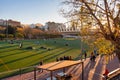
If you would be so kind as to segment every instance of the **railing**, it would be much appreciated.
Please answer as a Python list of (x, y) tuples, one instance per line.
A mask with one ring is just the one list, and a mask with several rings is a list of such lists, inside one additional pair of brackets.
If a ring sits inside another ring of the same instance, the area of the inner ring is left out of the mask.
[[(9, 77), (9, 80), (12, 76), (13, 80), (15, 78), (20, 78), (16, 80), (26, 80), (28, 77), (29, 75), (29, 78), (34, 78), (34, 72), (33, 71), (35, 66), (31, 66), (29, 67), (21, 68), (17, 69), (4, 72), (1, 72), (0, 75), (0, 80), (2, 79), (7, 80), (8, 80)], [(16, 76), (18, 77), (13, 77)], [(29, 73), (28, 74), (28, 72), (29, 72)], [(23, 74), (24, 74), (24, 75), (23, 76)]]
[(120, 68), (118, 68), (114, 70), (109, 73), (108, 76), (109, 80), (120, 80)]

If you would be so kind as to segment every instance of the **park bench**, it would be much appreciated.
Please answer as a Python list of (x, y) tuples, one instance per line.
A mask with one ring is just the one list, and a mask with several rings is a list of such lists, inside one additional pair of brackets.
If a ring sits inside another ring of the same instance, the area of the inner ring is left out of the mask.
[(111, 78), (115, 77), (115, 76), (120, 74), (120, 68), (118, 68), (112, 71), (108, 74), (108, 79), (112, 79)]

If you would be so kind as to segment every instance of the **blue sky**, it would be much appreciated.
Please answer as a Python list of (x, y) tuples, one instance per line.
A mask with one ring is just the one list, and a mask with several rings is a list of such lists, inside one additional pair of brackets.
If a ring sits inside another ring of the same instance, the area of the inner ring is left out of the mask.
[(60, 1), (63, 1), (61, 0), (0, 0), (0, 19), (11, 19), (19, 21), (24, 24), (40, 23), (44, 24), (44, 23), (49, 21), (60, 22), (60, 23), (63, 22), (63, 23), (66, 22), (66, 19), (59, 14), (59, 10), (61, 5), (60, 6)]

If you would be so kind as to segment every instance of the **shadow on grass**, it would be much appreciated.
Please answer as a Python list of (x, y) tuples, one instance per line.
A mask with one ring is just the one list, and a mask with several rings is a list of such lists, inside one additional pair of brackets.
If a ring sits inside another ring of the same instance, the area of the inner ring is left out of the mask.
[(48, 61), (49, 59), (56, 58), (56, 57), (69, 51), (73, 49), (71, 48), (69, 49), (68, 49), (59, 53), (47, 58), (48, 59), (44, 59), (44, 61)]
[[(38, 55), (40, 54), (34, 54), (24, 57), (17, 59), (10, 61), (4, 63), (4, 64), (8, 64), (14, 62), (21, 60), (34, 56)], [(44, 53), (48, 51), (43, 51), (39, 53)], [(3, 64), (0, 64), (1, 67)]]
[[(19, 47), (13, 46), (6, 46), (4, 47), (0, 47), (0, 53), (2, 53), (8, 51), (14, 50), (18, 48)], [(15, 47), (17, 48), (14, 48)]]
[[(20, 71), (16, 71), (12, 73), (4, 75), (3, 77), (0, 77), (0, 79), (8, 77), (13, 76), (20, 74), (27, 73), (25, 72), (33, 71), (33, 69), (24, 69)], [(44, 51), (43, 51), (37, 54), (35, 54), (21, 58), (10, 61), (9, 61), (4, 64), (7, 64), (20, 60), (28, 58), (34, 56), (39, 55), (39, 54), (47, 52), (48, 50)], [(67, 52), (73, 49), (70, 49), (72, 48), (65, 50), (66, 51), (59, 52), (59, 53), (47, 58), (46, 60), (45, 58), (44, 61), (46, 61), (56, 57), (57, 56), (58, 56)], [(51, 55), (52, 53), (45, 56), (44, 56), (46, 59), (46, 57)], [(53, 50), (57, 49), (59, 48), (55, 48)], [(51, 49), (51, 51), (52, 51), (52, 50)], [(56, 52), (57, 52), (57, 51), (56, 50)], [(0, 66), (1, 66), (1, 65), (0, 64)]]
[[(38, 65), (40, 60), (44, 60), (43, 59), (48, 57), (49, 56), (53, 54), (52, 52), (51, 53), (47, 53), (47, 55), (43, 55), (43, 56), (36, 59), (29, 63), (31, 64), (33, 61), (33, 65)], [(52, 51), (56, 50), (60, 48), (53, 48), (55, 49), (51, 50)], [(35, 53), (38, 54), (39, 54), (39, 52)], [(57, 50), (56, 52), (58, 52)], [(35, 62), (36, 60), (36, 64)], [(47, 49), (47, 51), (48, 51), (48, 50)]]
[[(9, 56), (16, 55), (20, 53), (23, 54), (24, 52), (28, 52), (26, 51), (22, 51), (20, 52), (14, 53), (2, 56), (0, 56), (0, 58), (8, 57)], [(12, 49), (12, 51), (13, 51), (13, 50)], [(10, 52), (10, 51), (9, 50), (9, 52)]]
[(22, 76), (22, 74), (28, 73), (29, 72), (34, 71), (34, 67), (28, 67), (26, 68), (20, 68), (15, 71), (7, 73), (0, 75), (0, 80), (7, 78), (16, 76), (17, 75), (19, 79), (19, 76), (23, 77)]
[[(33, 64), (34, 65), (38, 65), (40, 60), (42, 60), (44, 61), (42, 62), (46, 62), (51, 59), (55, 58), (56, 60), (56, 57), (64, 53), (67, 53), (65, 52), (72, 50), (70, 49), (72, 48), (68, 49), (59, 53), (55, 55), (53, 55), (53, 53), (47, 55), (42, 57), (42, 59), (39, 59), (39, 60), (39, 61)], [(55, 48), (58, 49), (60, 48)], [(58, 52), (57, 50), (56, 52)], [(52, 55), (54, 56), (51, 56)], [(49, 57), (50, 56), (52, 57)], [(47, 59), (44, 59), (45, 58)], [(37, 60), (38, 60), (38, 59), (37, 59)]]

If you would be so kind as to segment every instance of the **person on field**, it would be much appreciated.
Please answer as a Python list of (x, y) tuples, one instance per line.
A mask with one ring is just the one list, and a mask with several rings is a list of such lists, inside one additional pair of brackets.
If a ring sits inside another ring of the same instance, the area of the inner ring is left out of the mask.
[(43, 61), (40, 61), (39, 65), (43, 65)]
[(57, 56), (56, 60), (58, 63), (59, 60)]
[[(42, 66), (43, 65), (43, 61), (40, 61), (39, 65)], [(43, 71), (43, 69), (41, 69), (38, 71), (42, 73)]]
[(23, 43), (21, 42), (19, 45), (20, 49), (21, 48), (23, 47)]

